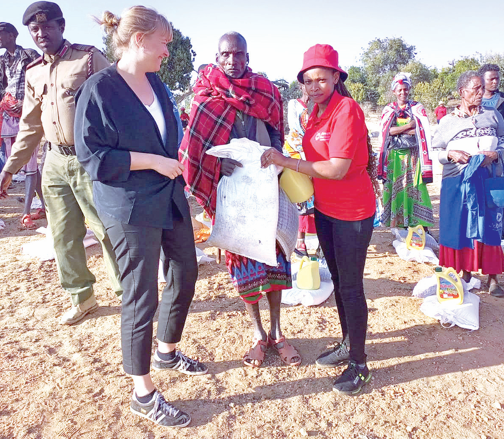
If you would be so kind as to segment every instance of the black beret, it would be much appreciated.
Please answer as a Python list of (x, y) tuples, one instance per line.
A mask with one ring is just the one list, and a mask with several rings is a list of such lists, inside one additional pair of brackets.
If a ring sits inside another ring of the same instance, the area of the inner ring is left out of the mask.
[(11, 24), (6, 22), (0, 22), (0, 31), (3, 31), (14, 34), (15, 38), (16, 37), (18, 36), (18, 32), (16, 28)]
[(28, 7), (23, 15), (22, 23), (26, 26), (31, 22), (43, 23), (51, 20), (63, 18), (62, 12), (59, 6), (55, 3), (44, 1), (40, 1), (32, 4)]

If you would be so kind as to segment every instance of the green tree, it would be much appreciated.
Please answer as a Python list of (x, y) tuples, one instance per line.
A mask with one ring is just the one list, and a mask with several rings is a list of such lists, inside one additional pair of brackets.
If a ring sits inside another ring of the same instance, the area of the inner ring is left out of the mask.
[(421, 82), (417, 84), (414, 90), (415, 96), (414, 98), (421, 103), (428, 109), (432, 111), (437, 107), (440, 101), (447, 101), (452, 95), (452, 90), (446, 86), (442, 78), (438, 77), (431, 81), (430, 83), (426, 82)]
[(416, 60), (412, 60), (407, 64), (400, 67), (400, 71), (405, 72), (411, 73), (411, 79), (413, 87), (422, 82), (430, 82), (434, 79), (435, 75), (431, 69), (424, 64)]
[(400, 38), (386, 38), (382, 39), (376, 38), (370, 42), (367, 49), (365, 49), (361, 56), (361, 61), (365, 70), (368, 84), (376, 88), (382, 85), (384, 75), (389, 76), (398, 72), (400, 67), (406, 65), (415, 58), (415, 46), (409, 45)]
[(481, 65), (486, 64), (495, 64), (499, 66), (501, 71), (501, 74), (504, 74), (504, 53), (502, 54), (498, 53), (494, 54), (490, 54), (484, 54), (486, 55), (479, 54), (479, 61)]
[(442, 82), (444, 88), (448, 91), (448, 95), (453, 98), (458, 97), (458, 92), (456, 86), (458, 79), (462, 73), (469, 70), (473, 70), (477, 71), (481, 66), (479, 61), (474, 57), (464, 57), (456, 61), (454, 60), (449, 63), (449, 67), (446, 67), (441, 70), (438, 76)]
[(353, 99), (359, 103), (363, 103), (364, 101), (368, 100), (368, 95), (366, 87), (363, 83), (357, 82), (346, 82), (345, 84)]
[(415, 53), (415, 46), (409, 45), (400, 38), (386, 38), (382, 39), (376, 38), (369, 43), (367, 48), (363, 50), (361, 57), (362, 66), (351, 66), (348, 70), (349, 76), (347, 82), (347, 87), (358, 102), (368, 101), (381, 104), (389, 103), (391, 94), (389, 88), (393, 76), (403, 68), (407, 66), (412, 73), (417, 77), (419, 82), (425, 79), (430, 73), (429, 69), (421, 63), (414, 61)]
[[(160, 70), (157, 73), (162, 81), (168, 85), (172, 91), (177, 91), (183, 93), (187, 92), (190, 86), (191, 76), (194, 69), (193, 64), (196, 54), (192, 48), (190, 37), (185, 37), (179, 30), (173, 27), (173, 40), (167, 46), (170, 53), (169, 58), (163, 60)], [(111, 37), (107, 35), (103, 39), (105, 47), (103, 51), (110, 62), (115, 62), (117, 58), (112, 47)]]
[(346, 82), (359, 83), (366, 85), (367, 83), (367, 78), (365, 69), (363, 67), (356, 66), (352, 66), (347, 69), (348, 76)]

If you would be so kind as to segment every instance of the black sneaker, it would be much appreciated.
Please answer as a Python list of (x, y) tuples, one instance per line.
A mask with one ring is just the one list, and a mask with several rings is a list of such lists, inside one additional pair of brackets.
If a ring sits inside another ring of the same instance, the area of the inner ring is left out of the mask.
[(184, 355), (182, 352), (178, 351), (176, 353), (176, 357), (171, 361), (165, 361), (159, 358), (158, 354), (156, 349), (152, 363), (153, 369), (158, 370), (175, 370), (187, 375), (202, 375), (208, 373), (208, 367), (202, 363), (196, 360), (194, 360)]
[(356, 362), (350, 361), (347, 369), (342, 374), (333, 384), (333, 390), (337, 392), (349, 395), (355, 395), (359, 393), (364, 385), (370, 381), (372, 375), (366, 365), (364, 368), (359, 367)]
[(167, 427), (186, 427), (191, 421), (191, 417), (187, 414), (177, 409), (172, 405), (166, 402), (162, 394), (156, 391), (152, 399), (149, 403), (142, 404), (137, 399), (135, 393), (133, 393), (131, 404), (131, 411), (135, 414), (148, 419), (159, 425)]
[(335, 347), (321, 354), (316, 360), (316, 365), (322, 368), (335, 367), (349, 361), (350, 357), (349, 351), (347, 345), (344, 343), (338, 343)]

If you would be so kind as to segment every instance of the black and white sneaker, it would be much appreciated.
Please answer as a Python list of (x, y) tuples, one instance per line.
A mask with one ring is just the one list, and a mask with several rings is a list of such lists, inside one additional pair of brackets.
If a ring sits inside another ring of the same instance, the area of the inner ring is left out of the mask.
[(166, 361), (159, 358), (157, 350), (156, 351), (153, 360), (152, 365), (153, 369), (158, 370), (175, 370), (187, 375), (202, 375), (208, 373), (208, 367), (202, 363), (196, 360), (194, 360), (186, 356), (182, 352), (178, 351), (176, 353), (176, 357), (171, 361)]
[(186, 413), (179, 410), (172, 405), (166, 402), (162, 394), (156, 391), (153, 397), (149, 403), (142, 404), (137, 399), (135, 393), (133, 393), (131, 404), (131, 411), (135, 414), (150, 420), (159, 425), (167, 427), (186, 427), (191, 421), (191, 417)]
[(337, 392), (349, 395), (355, 395), (359, 393), (364, 385), (371, 380), (372, 375), (366, 365), (362, 367), (353, 361), (350, 361), (348, 367), (337, 380), (333, 383), (333, 390)]
[(316, 360), (316, 365), (323, 368), (336, 367), (344, 363), (348, 362), (350, 358), (350, 354), (347, 345), (344, 343), (338, 343), (331, 349), (321, 354)]

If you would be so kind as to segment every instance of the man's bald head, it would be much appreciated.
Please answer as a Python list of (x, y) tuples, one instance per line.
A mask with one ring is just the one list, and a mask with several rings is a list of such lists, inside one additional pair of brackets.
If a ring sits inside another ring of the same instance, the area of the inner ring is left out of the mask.
[(216, 61), (221, 67), (227, 76), (235, 79), (240, 78), (245, 74), (249, 60), (249, 56), (247, 52), (247, 43), (244, 37), (240, 34), (236, 32), (228, 32), (219, 38), (218, 52), (216, 56)]
[(247, 44), (246, 40), (240, 33), (233, 31), (226, 33), (220, 37), (218, 47), (219, 54), (221, 51), (221, 45), (223, 41), (232, 42), (238, 44), (245, 48), (245, 52), (247, 52)]

